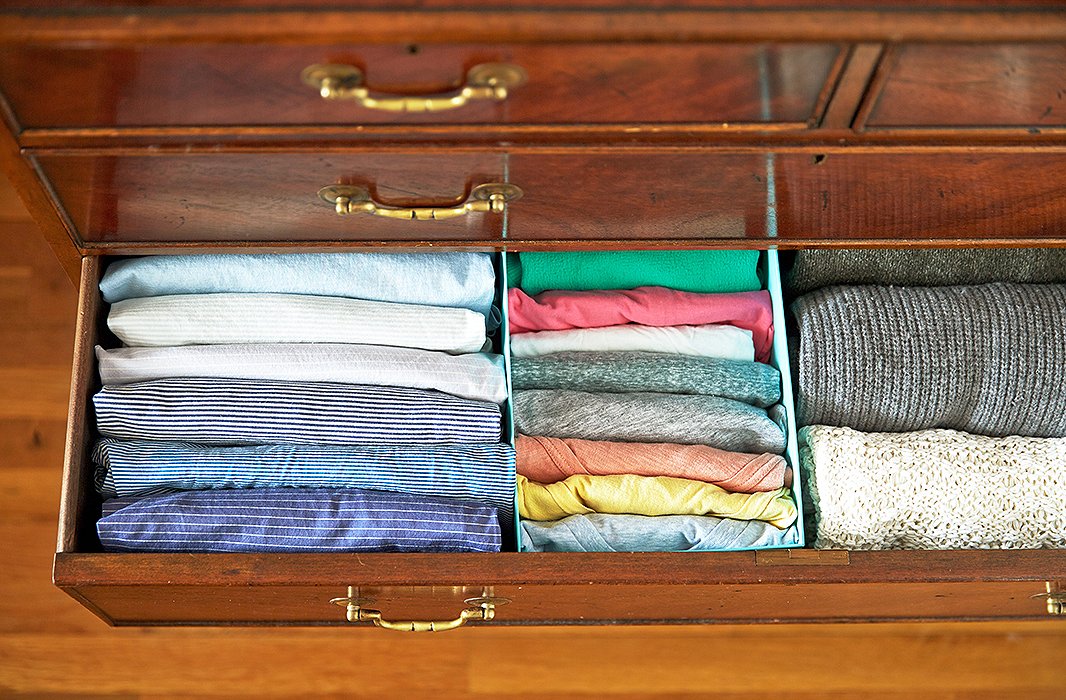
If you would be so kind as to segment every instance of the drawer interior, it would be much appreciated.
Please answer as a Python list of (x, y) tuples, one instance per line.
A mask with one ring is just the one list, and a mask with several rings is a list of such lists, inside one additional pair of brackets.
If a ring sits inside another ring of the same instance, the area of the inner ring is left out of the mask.
[[(732, 621), (1037, 617), (1044, 616), (1043, 583), (1066, 579), (1066, 551), (966, 551), (850, 552), (789, 549), (753, 552), (582, 554), (562, 553), (313, 555), (309, 554), (110, 554), (102, 552), (94, 530), (100, 511), (89, 454), (94, 436), (91, 397), (99, 388), (93, 346), (118, 344), (106, 326), (106, 309), (97, 287), (108, 258), (91, 257), (84, 260), (59, 540), (54, 574), (56, 583), (113, 624), (344, 624), (343, 611), (329, 603), (351, 586), (366, 600), (426, 616), (445, 616), (470, 600), (487, 596), (511, 599), (497, 614), (503, 624), (552, 624), (588, 621)], [(789, 419), (788, 458), (798, 466), (785, 314), (777, 250), (762, 255), (762, 270), (773, 299), (775, 328), (774, 362), (782, 372)], [(894, 591), (895, 605), (875, 611), (860, 603), (860, 591)], [(502, 299), (506, 253), (497, 257)], [(794, 493), (800, 493), (800, 469), (795, 469)], [(494, 346), (508, 354), (505, 334)], [(513, 425), (508, 417), (504, 433), (513, 440)]]

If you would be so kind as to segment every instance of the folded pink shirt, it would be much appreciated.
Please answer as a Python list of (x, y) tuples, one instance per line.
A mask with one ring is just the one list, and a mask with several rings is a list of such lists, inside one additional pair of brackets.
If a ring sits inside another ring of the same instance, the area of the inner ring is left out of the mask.
[(566, 330), (578, 328), (595, 328), (632, 323), (657, 327), (687, 325), (726, 324), (752, 331), (757, 361), (769, 361), (773, 336), (772, 306), (769, 291), (713, 294), (684, 292), (661, 287), (639, 287), (631, 290), (547, 291), (532, 297), (516, 287), (508, 290), (509, 326), (511, 334), (548, 330)]

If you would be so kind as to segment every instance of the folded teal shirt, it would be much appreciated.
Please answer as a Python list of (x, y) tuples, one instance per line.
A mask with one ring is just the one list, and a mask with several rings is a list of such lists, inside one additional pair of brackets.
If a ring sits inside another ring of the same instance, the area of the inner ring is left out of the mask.
[(495, 289), (495, 273), (490, 253), (324, 253), (320, 254), (231, 254), (152, 256), (116, 261), (108, 267), (99, 285), (105, 301), (112, 303), (130, 298), (183, 294), (204, 294), (233, 292), (294, 294), (344, 297), (378, 301), (472, 309), (491, 319), (498, 315), (491, 312)]
[(636, 251), (534, 252), (507, 255), (508, 287), (519, 287), (528, 294), (535, 295), (547, 290), (602, 290), (631, 289), (643, 286), (659, 286), (682, 291), (704, 293), (724, 293), (754, 291), (763, 288), (756, 270), (760, 252), (753, 250), (666, 250)]
[(531, 552), (716, 551), (787, 545), (801, 545), (795, 525), (783, 530), (763, 521), (744, 521), (706, 516), (680, 515), (650, 516), (591, 513), (571, 516), (555, 521), (543, 522), (522, 520), (522, 550)]

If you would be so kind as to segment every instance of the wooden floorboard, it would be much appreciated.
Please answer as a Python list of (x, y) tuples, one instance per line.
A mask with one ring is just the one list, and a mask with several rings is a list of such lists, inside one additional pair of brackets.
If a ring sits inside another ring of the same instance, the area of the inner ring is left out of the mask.
[(54, 550), (66, 400), (76, 298), (56, 260), (19, 207), (5, 181), (0, 184), (0, 601), (0, 696), (48, 697), (71, 694), (102, 698), (148, 696), (268, 697), (322, 695), (342, 697), (582, 698), (714, 697), (736, 700), (831, 697), (873, 700), (924, 698), (1066, 698), (1066, 619), (1024, 624), (884, 624), (872, 625), (473, 629), (432, 636), (412, 636), (369, 629), (111, 629), (50, 584), (51, 555)]

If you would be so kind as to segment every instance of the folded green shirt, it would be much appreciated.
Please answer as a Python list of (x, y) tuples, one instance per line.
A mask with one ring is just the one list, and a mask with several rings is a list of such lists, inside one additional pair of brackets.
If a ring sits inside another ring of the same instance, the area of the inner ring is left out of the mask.
[(760, 253), (754, 250), (665, 250), (636, 251), (531, 252), (508, 255), (507, 271), (509, 287), (519, 287), (528, 294), (535, 295), (547, 290), (600, 290), (631, 289), (642, 286), (659, 286), (682, 291), (704, 293), (725, 293), (755, 291), (763, 288), (757, 273), (757, 265)]

